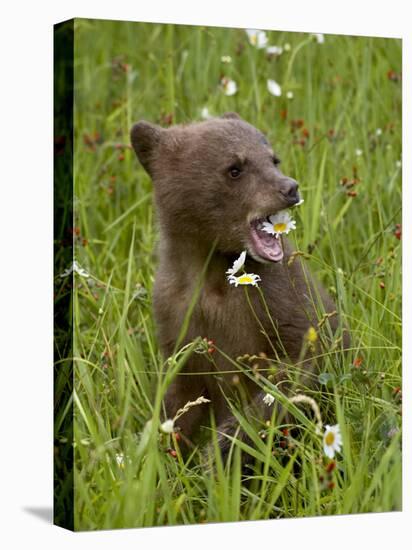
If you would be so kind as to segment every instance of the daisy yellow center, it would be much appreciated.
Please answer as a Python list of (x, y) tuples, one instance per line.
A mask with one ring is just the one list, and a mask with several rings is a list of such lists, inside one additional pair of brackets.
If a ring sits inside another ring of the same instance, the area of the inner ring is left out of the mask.
[(335, 440), (335, 436), (333, 432), (328, 432), (325, 437), (325, 441), (326, 445), (330, 446), (333, 445), (333, 444)]
[(250, 39), (253, 46), (254, 45), (255, 45), (257, 41), (257, 37), (256, 35), (252, 35)]
[(278, 223), (274, 224), (274, 230), (277, 232), (283, 232), (285, 231), (287, 227), (286, 223)]
[(252, 283), (253, 281), (252, 277), (251, 277), (247, 275), (243, 275), (238, 278), (239, 283)]

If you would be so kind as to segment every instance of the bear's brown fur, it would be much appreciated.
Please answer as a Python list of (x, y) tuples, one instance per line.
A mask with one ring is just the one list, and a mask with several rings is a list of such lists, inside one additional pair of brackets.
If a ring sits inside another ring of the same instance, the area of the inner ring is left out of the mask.
[[(209, 258), (200, 294), (192, 313), (182, 345), (200, 336), (212, 340), (217, 348), (233, 359), (246, 354), (282, 358), (286, 363), (299, 361), (309, 326), (316, 326), (323, 312), (330, 313), (335, 310), (334, 304), (321, 287), (314, 282), (297, 257), (289, 261), (292, 250), (286, 238), (282, 237), (284, 261), (268, 261), (258, 255), (251, 239), (251, 229), (256, 219), (262, 219), (294, 204), (299, 200), (296, 182), (280, 173), (276, 156), (264, 136), (255, 128), (231, 112), (219, 118), (164, 129), (144, 121), (137, 123), (131, 131), (131, 142), (143, 166), (152, 178), (159, 229), (158, 256), (159, 260), (154, 289), (154, 308), (161, 351), (166, 358), (173, 353), (186, 314), (195, 292), (199, 277)], [(214, 365), (205, 354), (192, 353), (183, 375), (177, 375), (165, 397), (166, 416), (172, 418), (177, 410), (187, 402), (202, 395), (209, 398), (218, 427), (232, 433), (235, 425), (227, 399), (242, 387), (242, 393), (250, 403), (261, 403), (261, 389), (253, 380), (243, 375), (234, 376), (234, 365), (219, 352), (213, 353)], [(245, 269), (260, 276), (260, 287), (270, 313), (270, 319), (257, 288), (250, 287), (236, 288), (228, 283), (225, 273), (242, 251), (247, 250)], [(202, 405), (193, 408), (179, 420), (183, 436), (191, 440), (209, 417), (208, 406)], [(339, 325), (337, 316), (332, 315), (328, 321), (333, 333)], [(283, 369), (279, 368), (274, 380), (280, 383), (286, 378)]]

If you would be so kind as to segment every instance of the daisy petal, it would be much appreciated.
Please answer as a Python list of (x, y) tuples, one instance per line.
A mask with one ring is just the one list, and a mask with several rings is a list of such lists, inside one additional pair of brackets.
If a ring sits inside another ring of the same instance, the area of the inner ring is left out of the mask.
[(235, 81), (224, 76), (221, 80), (221, 84), (223, 93), (227, 96), (231, 96), (237, 93), (237, 85)]
[(267, 82), (267, 86), (269, 93), (270, 93), (275, 96), (278, 97), (282, 95), (282, 91), (280, 86), (276, 81), (272, 79), (268, 79)]
[(229, 268), (226, 272), (226, 274), (231, 275), (235, 275), (244, 265), (246, 257), (246, 250), (244, 250), (240, 255), (234, 262), (231, 268)]

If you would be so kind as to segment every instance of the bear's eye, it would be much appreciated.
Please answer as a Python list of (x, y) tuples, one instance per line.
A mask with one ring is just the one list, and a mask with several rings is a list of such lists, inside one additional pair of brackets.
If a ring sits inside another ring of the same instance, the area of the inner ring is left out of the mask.
[(240, 167), (236, 165), (234, 165), (229, 168), (229, 173), (231, 178), (234, 179), (238, 178), (241, 174), (242, 171)]
[(273, 164), (276, 166), (278, 166), (281, 162), (281, 161), (278, 157), (274, 156), (272, 160), (273, 160)]

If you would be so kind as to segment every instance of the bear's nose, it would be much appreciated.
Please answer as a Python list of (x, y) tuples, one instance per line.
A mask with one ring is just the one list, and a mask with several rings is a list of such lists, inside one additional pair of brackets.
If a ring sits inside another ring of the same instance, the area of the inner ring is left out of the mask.
[(289, 204), (294, 204), (300, 201), (300, 197), (298, 191), (299, 184), (293, 179), (288, 177), (286, 177), (281, 180), (280, 185), (280, 192), (286, 199)]

